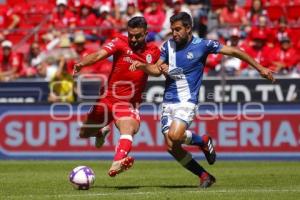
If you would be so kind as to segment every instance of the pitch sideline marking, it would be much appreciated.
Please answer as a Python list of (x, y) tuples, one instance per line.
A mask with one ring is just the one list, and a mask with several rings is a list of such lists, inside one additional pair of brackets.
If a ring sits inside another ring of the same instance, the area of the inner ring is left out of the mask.
[[(24, 195), (8, 196), (8, 200), (10, 198), (30, 198), (39, 197), (50, 198), (57, 197), (55, 198), (70, 197), (76, 197), (87, 196), (91, 197), (96, 196), (110, 196), (127, 195), (125, 196), (134, 195), (149, 195), (153, 194), (164, 193), (163, 191), (159, 192), (158, 191), (154, 191), (152, 192), (142, 192), (122, 193), (118, 192), (108, 193), (95, 193), (85, 194), (87, 193), (79, 194), (62, 194), (54, 195), (56, 194), (50, 195)], [(248, 192), (260, 193), (279, 192), (293, 192), (300, 193), (300, 190), (292, 189), (248, 189), (250, 190), (245, 189), (237, 190), (239, 189), (233, 190), (211, 190), (204, 189), (200, 190), (196, 190), (186, 191), (184, 192), (193, 193), (232, 193), (243, 192), (241, 193)]]

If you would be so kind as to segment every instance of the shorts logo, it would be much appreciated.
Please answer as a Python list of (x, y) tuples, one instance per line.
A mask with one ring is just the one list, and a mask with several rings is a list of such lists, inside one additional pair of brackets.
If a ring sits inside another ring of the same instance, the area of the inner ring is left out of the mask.
[(147, 53), (146, 58), (147, 63), (151, 63), (152, 61), (152, 57), (149, 53), (148, 55)]

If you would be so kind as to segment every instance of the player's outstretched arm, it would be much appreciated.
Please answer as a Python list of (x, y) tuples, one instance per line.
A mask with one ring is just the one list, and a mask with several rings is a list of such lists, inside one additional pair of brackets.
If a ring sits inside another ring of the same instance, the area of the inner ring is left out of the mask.
[(136, 71), (134, 70), (140, 69), (142, 70), (149, 75), (154, 76), (159, 76), (164, 72), (162, 71), (160, 66), (164, 63), (163, 61), (159, 59), (155, 64), (149, 64), (143, 63), (139, 61), (134, 61), (130, 67), (129, 69), (132, 71)]
[(275, 80), (275, 78), (273, 76), (273, 72), (269, 69), (264, 67), (260, 64), (257, 62), (250, 56), (245, 52), (237, 48), (224, 45), (221, 49), (220, 52), (222, 54), (232, 56), (240, 59), (246, 62), (256, 69), (260, 74), (262, 77), (272, 81), (273, 83)]
[(80, 62), (76, 63), (74, 66), (74, 74), (79, 72), (83, 67), (91, 65), (107, 57), (108, 56), (108, 52), (106, 50), (102, 49), (94, 53), (92, 53), (82, 58)]

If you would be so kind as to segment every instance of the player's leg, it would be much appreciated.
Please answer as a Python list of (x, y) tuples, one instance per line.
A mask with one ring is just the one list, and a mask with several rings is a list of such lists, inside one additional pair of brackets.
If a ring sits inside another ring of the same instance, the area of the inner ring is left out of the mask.
[(100, 101), (90, 109), (89, 113), (88, 113), (86, 121), (85, 121), (80, 129), (80, 133), (79, 134), (80, 138), (83, 138), (96, 137), (95, 144), (96, 147), (99, 148), (104, 144), (106, 135), (110, 132), (109, 125), (113, 118), (109, 107), (104, 101)]
[(117, 147), (116, 145), (116, 150), (113, 162), (111, 167), (109, 170), (108, 174), (112, 177), (128, 169), (132, 166), (134, 162), (134, 158), (127, 155), (130, 153), (132, 147), (133, 137), (138, 131), (140, 122), (139, 114), (138, 111), (132, 108), (128, 105), (120, 105), (116, 108), (115, 106), (115, 110), (114, 115), (116, 127), (119, 129), (120, 135), (119, 141)]
[[(199, 147), (203, 152), (209, 164), (213, 164), (214, 163), (216, 159), (216, 155), (211, 137), (207, 135), (200, 136), (188, 130), (186, 130), (184, 134), (184, 138), (183, 140), (185, 144), (190, 145), (195, 145)], [(189, 126), (193, 120), (196, 113), (197, 106), (194, 104), (187, 102), (183, 104), (177, 104), (174, 108), (173, 117), (181, 120), (186, 123), (187, 127), (189, 127)]]
[(109, 125), (108, 125), (104, 126), (104, 127), (100, 129), (95, 137), (95, 147), (97, 148), (101, 148), (105, 142), (105, 139), (108, 134), (109, 136), (110, 130), (111, 132)]
[(165, 135), (164, 133), (168, 149), (168, 152), (185, 168), (200, 178), (200, 187), (206, 188), (211, 186), (216, 181), (214, 177), (205, 170), (197, 161), (193, 159), (191, 154), (189, 152), (182, 148), (182, 142), (184, 138), (184, 134), (186, 129), (186, 123), (180, 120), (176, 119), (172, 121), (172, 122), (169, 130), (166, 130)]
[(185, 135), (184, 143), (188, 145), (192, 145), (197, 146), (202, 150), (209, 164), (214, 164), (216, 160), (216, 153), (214, 147), (212, 138), (209, 135), (205, 134), (201, 136), (189, 130), (186, 130), (184, 135)]

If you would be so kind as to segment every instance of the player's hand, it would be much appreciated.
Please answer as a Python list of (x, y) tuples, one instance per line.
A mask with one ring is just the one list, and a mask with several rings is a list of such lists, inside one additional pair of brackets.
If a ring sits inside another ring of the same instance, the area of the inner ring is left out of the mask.
[(77, 74), (81, 69), (83, 67), (82, 63), (78, 62), (80, 63), (76, 63), (74, 66), (73, 71), (73, 76)]
[(273, 76), (274, 71), (271, 70), (266, 68), (263, 68), (259, 70), (259, 72), (261, 76), (262, 77), (267, 79), (273, 82), (272, 83), (276, 82), (275, 81), (275, 78)]
[(162, 73), (163, 74), (166, 76), (168, 74), (169, 66), (168, 65), (164, 63), (165, 64), (160, 65), (159, 68), (159, 69)]
[(143, 65), (144, 64), (139, 61), (135, 61), (130, 65), (129, 69), (130, 71), (134, 71), (140, 69)]

